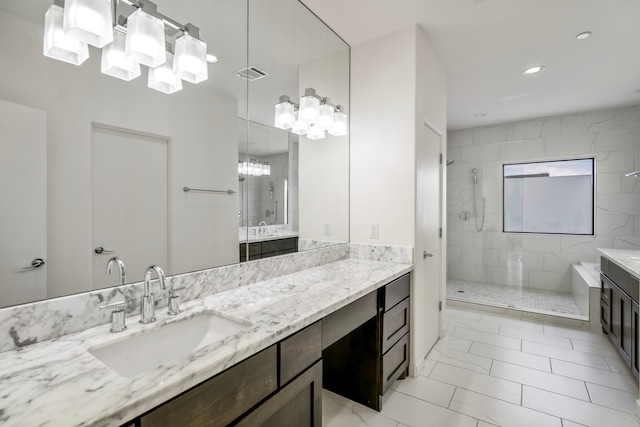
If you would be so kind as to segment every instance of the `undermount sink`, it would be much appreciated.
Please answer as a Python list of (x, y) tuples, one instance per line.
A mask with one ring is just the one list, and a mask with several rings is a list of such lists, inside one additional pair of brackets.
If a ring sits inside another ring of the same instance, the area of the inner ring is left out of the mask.
[(206, 342), (207, 344), (217, 342), (249, 328), (251, 324), (234, 320), (212, 313), (205, 312), (183, 320), (179, 320), (148, 332), (98, 348), (88, 350), (91, 354), (115, 372), (124, 377), (132, 377), (155, 368), (165, 363), (190, 353)]

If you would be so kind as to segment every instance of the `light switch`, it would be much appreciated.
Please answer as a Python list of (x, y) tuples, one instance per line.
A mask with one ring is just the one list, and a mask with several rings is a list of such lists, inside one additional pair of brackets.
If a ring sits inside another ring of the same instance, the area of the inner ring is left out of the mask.
[(323, 226), (323, 232), (324, 236), (331, 236), (331, 223), (329, 222), (325, 222)]
[(373, 239), (378, 239), (379, 237), (379, 224), (375, 223), (371, 223), (369, 226), (370, 232), (370, 238)]

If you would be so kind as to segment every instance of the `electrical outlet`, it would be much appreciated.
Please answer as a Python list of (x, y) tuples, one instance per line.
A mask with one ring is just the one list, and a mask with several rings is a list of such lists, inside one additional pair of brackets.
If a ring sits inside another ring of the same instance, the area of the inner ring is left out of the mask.
[(378, 239), (379, 237), (379, 224), (375, 223), (371, 223), (369, 226), (370, 236), (371, 239)]
[(324, 236), (331, 236), (331, 223), (327, 222), (326, 221), (323, 225), (323, 232)]

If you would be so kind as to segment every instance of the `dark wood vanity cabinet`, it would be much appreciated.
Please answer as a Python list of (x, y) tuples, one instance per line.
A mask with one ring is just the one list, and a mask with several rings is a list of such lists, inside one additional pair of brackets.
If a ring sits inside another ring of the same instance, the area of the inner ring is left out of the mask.
[(410, 279), (408, 274), (362, 297), (313, 324), (190, 389), (123, 426), (152, 427), (198, 427), (203, 426), (322, 427), (322, 387), (377, 410), (381, 410), (381, 397), (397, 379), (407, 374), (409, 355), (409, 295)]
[(321, 427), (321, 396), (322, 382), (321, 339), (321, 322), (317, 322), (282, 341), (239, 363), (143, 415), (135, 422), (142, 427), (261, 426), (282, 426)]
[[(409, 362), (409, 308), (410, 278), (408, 274), (385, 286), (325, 318), (337, 326), (323, 322), (323, 362), (324, 366), (323, 387), (327, 389), (369, 407), (380, 411), (382, 396), (398, 378), (404, 378), (407, 374)], [(348, 333), (335, 333), (336, 329), (350, 329), (343, 324), (348, 322), (360, 324)], [(324, 340), (327, 335), (331, 338)]]
[[(291, 237), (293, 238), (288, 238), (249, 243), (249, 256), (248, 260), (253, 260), (287, 254), (298, 252), (298, 237)], [(247, 243), (241, 243), (239, 247), (240, 262), (247, 261)]]
[(638, 307), (639, 291), (639, 284), (638, 279), (613, 262), (602, 256), (601, 261), (601, 324), (604, 332), (608, 334), (611, 340), (636, 377), (637, 379), (640, 356), (638, 352), (638, 332), (639, 311)]

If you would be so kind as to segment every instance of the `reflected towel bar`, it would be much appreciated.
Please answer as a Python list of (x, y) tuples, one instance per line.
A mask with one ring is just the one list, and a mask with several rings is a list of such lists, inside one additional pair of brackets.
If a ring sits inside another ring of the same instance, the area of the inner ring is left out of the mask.
[(194, 191), (195, 192), (219, 193), (224, 193), (230, 195), (231, 195), (237, 192), (234, 191), (229, 189), (230, 190), (219, 190), (199, 189), (191, 188), (187, 187), (183, 187), (183, 191), (186, 192)]

